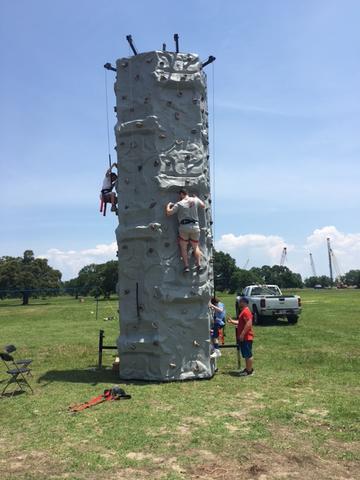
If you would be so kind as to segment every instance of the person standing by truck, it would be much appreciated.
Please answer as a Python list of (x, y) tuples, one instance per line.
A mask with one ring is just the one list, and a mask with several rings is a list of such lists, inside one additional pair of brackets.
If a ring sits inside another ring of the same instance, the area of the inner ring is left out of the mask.
[(248, 299), (245, 297), (240, 297), (239, 302), (240, 312), (236, 321), (229, 317), (228, 318), (228, 323), (236, 326), (236, 333), (238, 348), (241, 352), (242, 357), (245, 359), (245, 368), (240, 372), (239, 376), (249, 376), (254, 373), (252, 348), (254, 335), (252, 323), (253, 316), (248, 306)]

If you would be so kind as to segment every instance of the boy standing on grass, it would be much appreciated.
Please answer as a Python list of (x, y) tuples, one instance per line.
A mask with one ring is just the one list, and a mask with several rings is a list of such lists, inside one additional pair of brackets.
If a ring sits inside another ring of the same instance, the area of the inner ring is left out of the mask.
[(249, 376), (254, 373), (253, 366), (252, 344), (253, 342), (254, 334), (252, 326), (252, 320), (253, 316), (248, 306), (248, 299), (245, 297), (240, 297), (239, 302), (240, 312), (237, 320), (234, 320), (230, 317), (228, 317), (228, 323), (232, 324), (236, 326), (236, 334), (238, 346), (238, 349), (240, 349), (242, 356), (245, 360), (246, 367), (240, 372), (239, 376)]

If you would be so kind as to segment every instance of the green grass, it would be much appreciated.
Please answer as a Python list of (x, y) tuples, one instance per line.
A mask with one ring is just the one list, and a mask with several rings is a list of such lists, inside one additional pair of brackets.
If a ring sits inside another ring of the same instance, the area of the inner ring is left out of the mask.
[[(112, 316), (117, 307), (115, 299), (109, 302), (99, 302), (99, 315), (96, 321), (96, 304), (91, 298), (82, 303), (66, 297), (32, 301), (26, 308), (11, 300), (0, 301), (0, 344), (15, 343), (22, 356), (32, 356), (34, 376), (31, 382), (35, 393), (0, 399), (0, 478), (5, 480), (58, 478), (77, 479), (101, 478), (105, 475), (125, 479), (160, 478), (177, 480), (192, 478), (262, 478), (266, 479), (289, 478), (356, 478), (359, 465), (359, 386), (360, 290), (337, 290), (315, 291), (305, 290), (300, 293), (303, 299), (303, 312), (297, 325), (291, 326), (282, 321), (255, 328), (254, 356), (256, 376), (248, 378), (239, 378), (230, 374), (236, 367), (235, 351), (226, 349), (218, 363), (219, 371), (211, 381), (160, 384), (134, 383), (125, 385), (126, 391), (132, 395), (132, 400), (106, 403), (74, 415), (68, 414), (67, 407), (72, 403), (84, 401), (102, 392), (104, 388), (120, 382), (109, 368), (96, 372), (98, 332), (101, 327), (106, 331), (105, 344), (115, 344), (118, 328), (116, 320), (104, 322), (103, 317)], [(233, 311), (234, 296), (223, 295), (229, 313)], [(104, 364), (111, 367), (114, 351), (104, 352)], [(226, 342), (233, 343), (233, 328), (227, 327)], [(1, 370), (0, 381), (7, 375)]]

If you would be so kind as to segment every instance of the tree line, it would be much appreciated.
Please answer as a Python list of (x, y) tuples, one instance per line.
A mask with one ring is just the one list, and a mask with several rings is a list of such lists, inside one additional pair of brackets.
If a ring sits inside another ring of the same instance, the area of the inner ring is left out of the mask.
[[(61, 281), (62, 273), (48, 265), (48, 259), (35, 258), (33, 250), (26, 250), (22, 257), (0, 256), (0, 299), (7, 298), (22, 298), (23, 305), (28, 305), (30, 297), (46, 296), (68, 294), (75, 296), (89, 296), (109, 298), (111, 294), (115, 294), (118, 277), (118, 261), (114, 260), (101, 264), (91, 264), (84, 267), (80, 270), (76, 278), (66, 281)], [(221, 251), (215, 251), (213, 259), (215, 289), (219, 291), (227, 291), (232, 294), (241, 292), (244, 287), (251, 284), (275, 284), (282, 288), (291, 288), (314, 287), (318, 285), (325, 287), (331, 286), (331, 280), (328, 276), (310, 277), (303, 281), (300, 274), (292, 272), (288, 267), (280, 265), (256, 267), (247, 270), (237, 267), (235, 259), (228, 254)], [(360, 288), (360, 270), (350, 270), (341, 279), (343, 284)]]

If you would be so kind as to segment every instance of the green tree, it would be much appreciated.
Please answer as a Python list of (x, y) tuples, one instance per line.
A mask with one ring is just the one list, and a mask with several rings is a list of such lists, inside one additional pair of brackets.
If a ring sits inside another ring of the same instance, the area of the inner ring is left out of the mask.
[(103, 264), (90, 264), (82, 268), (79, 273), (78, 277), (67, 282), (66, 286), (71, 287), (74, 291), (83, 295), (91, 295), (97, 298), (102, 295), (107, 299), (111, 294), (116, 292), (116, 287), (118, 279), (118, 262), (114, 260), (115, 261), (110, 261)]
[(233, 274), (237, 269), (236, 265), (236, 261), (228, 254), (221, 251), (214, 251), (214, 269), (215, 285), (215, 289), (221, 291), (228, 290), (230, 287), (230, 279)]
[(13, 297), (22, 296), (23, 305), (29, 304), (29, 297), (42, 290), (56, 290), (61, 288), (61, 272), (50, 267), (46, 259), (35, 258), (32, 250), (26, 250), (22, 257), (10, 257), (8, 256), (0, 258), (0, 288), (3, 292), (3, 296)]
[(249, 271), (253, 273), (260, 279), (260, 283), (269, 284), (273, 284), (277, 285), (281, 288), (302, 288), (303, 286), (301, 275), (297, 273), (291, 271), (288, 267), (284, 266), (275, 265), (271, 267), (267, 265), (265, 265), (260, 268), (253, 268)]
[(348, 285), (355, 286), (358, 288), (360, 288), (360, 270), (351, 270), (345, 274), (344, 279), (346, 284)]
[(261, 283), (261, 278), (257, 274), (252, 271), (237, 268), (235, 272), (232, 275), (230, 279), (229, 292), (230, 294), (239, 293), (247, 286), (253, 284)]

